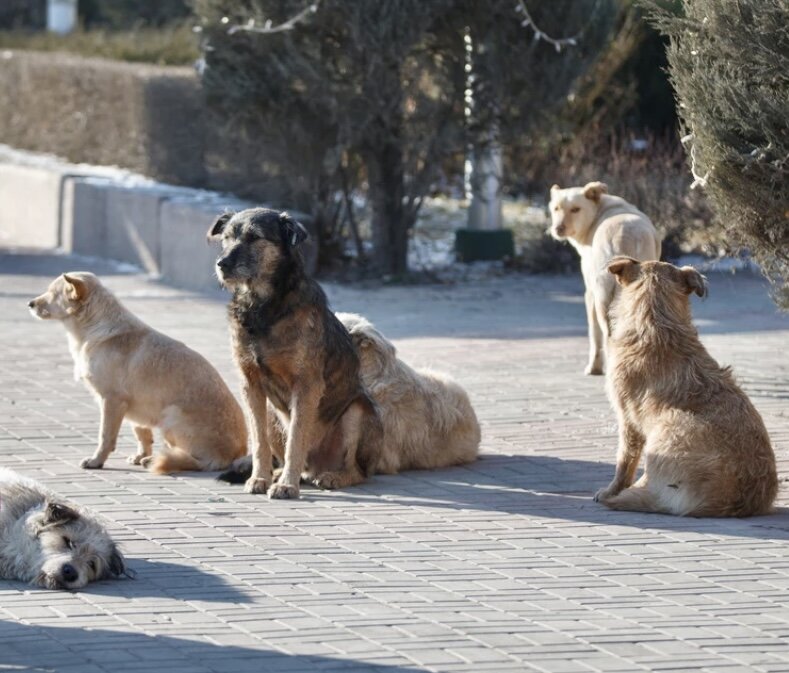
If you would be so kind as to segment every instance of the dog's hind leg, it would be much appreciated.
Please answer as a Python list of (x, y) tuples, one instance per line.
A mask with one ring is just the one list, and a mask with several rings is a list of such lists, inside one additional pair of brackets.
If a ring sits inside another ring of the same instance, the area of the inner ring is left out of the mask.
[(633, 486), (620, 491), (618, 494), (600, 498), (597, 500), (610, 509), (618, 510), (642, 512), (671, 513), (675, 513), (666, 508), (653, 491), (647, 487)]
[(589, 342), (589, 360), (587, 366), (583, 372), (587, 375), (601, 375), (604, 373), (603, 366), (603, 333), (600, 327), (596, 312), (594, 296), (592, 290), (587, 290), (585, 294), (585, 300), (588, 324)]
[(148, 427), (136, 425), (133, 429), (135, 435), (138, 441), (138, 453), (128, 456), (127, 460), (130, 464), (141, 465), (144, 459), (152, 455), (152, 450), (154, 439), (152, 430)]
[(150, 471), (156, 474), (168, 474), (181, 471), (201, 471), (206, 469), (210, 469), (211, 466), (206, 467), (187, 451), (176, 447), (166, 449), (163, 453), (152, 458), (147, 456), (143, 461), (142, 464), (150, 469)]
[(101, 468), (109, 455), (116, 447), (117, 437), (128, 406), (126, 402), (114, 397), (102, 398), (101, 405), (100, 440), (99, 445), (92, 457), (83, 459), (80, 464), (83, 469), (96, 469)]

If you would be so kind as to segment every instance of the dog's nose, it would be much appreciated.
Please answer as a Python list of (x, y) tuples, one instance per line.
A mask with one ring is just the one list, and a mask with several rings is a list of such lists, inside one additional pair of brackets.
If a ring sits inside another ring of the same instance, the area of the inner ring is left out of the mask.
[(64, 564), (61, 569), (61, 575), (64, 581), (68, 583), (75, 582), (78, 578), (78, 573), (76, 569), (70, 564)]
[(28, 302), (28, 307), (31, 309), (35, 307), (35, 302), (36, 301), (32, 300)]
[(228, 258), (224, 257), (219, 259), (216, 263), (217, 267), (221, 270), (227, 270), (230, 266), (230, 264)]
[(558, 225), (555, 229), (557, 235), (562, 236), (564, 235), (566, 230), (566, 226), (562, 224)]

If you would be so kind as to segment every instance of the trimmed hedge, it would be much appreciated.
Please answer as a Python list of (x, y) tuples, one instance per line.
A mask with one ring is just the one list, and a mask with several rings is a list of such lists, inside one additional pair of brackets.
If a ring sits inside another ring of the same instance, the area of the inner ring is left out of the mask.
[(233, 192), (241, 196), (276, 203), (284, 193), (282, 179), (271, 172), (266, 165), (259, 141), (249, 142), (241, 129), (216, 120), (206, 106), (200, 81), (192, 68), (131, 63), (83, 57), (57, 52), (14, 51), (0, 51), (0, 142), (21, 149), (52, 153), (72, 162), (119, 166), (167, 183)]

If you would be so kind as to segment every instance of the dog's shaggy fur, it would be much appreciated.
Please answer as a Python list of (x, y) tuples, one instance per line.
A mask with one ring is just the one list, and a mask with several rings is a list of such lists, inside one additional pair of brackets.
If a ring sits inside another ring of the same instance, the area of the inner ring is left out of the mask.
[(45, 588), (56, 589), (78, 589), (93, 581), (124, 574), (125, 568), (123, 557), (102, 524), (87, 510), (66, 502), (54, 495), (37, 482), (0, 467), (0, 578), (30, 582)]
[(608, 186), (601, 182), (591, 182), (583, 187), (560, 188), (557, 184), (550, 191), (551, 235), (558, 240), (569, 240), (579, 253), (585, 288), (585, 298), (590, 346), (589, 359), (585, 374), (596, 375), (603, 374), (605, 340), (608, 333), (608, 311), (616, 289), (616, 283), (606, 271), (606, 262), (618, 255), (626, 255), (639, 260), (658, 260), (661, 252), (661, 240), (649, 218), (634, 206), (620, 197), (607, 194)]
[[(61, 320), (66, 328), (70, 350), (75, 364), (75, 378), (83, 380), (96, 397), (101, 407), (101, 422), (99, 444), (93, 456), (82, 460), (81, 467), (92, 469), (101, 468), (116, 445), (117, 436), (124, 418), (132, 420), (139, 450), (128, 459), (130, 463), (142, 465), (159, 474), (183, 470), (214, 470), (226, 468), (233, 460), (246, 453), (247, 433), (242, 410), (218, 373), (205, 358), (183, 344), (156, 331), (130, 313), (92, 273), (74, 272), (60, 276), (52, 282), (46, 292), (29, 303), (30, 310), (36, 318)], [(164, 453), (152, 456), (153, 428), (160, 428), (166, 444)]]
[[(307, 231), (287, 214), (260, 208), (219, 216), (208, 235), (222, 240), (223, 251), (216, 265), (220, 281), (234, 292), (229, 311), (233, 355), (245, 380), (244, 395), (251, 416), (253, 470), (244, 487), (248, 493), (268, 493), (270, 498), (298, 498), (301, 476), (322, 488), (339, 488), (359, 483), (373, 472), (378, 461), (382, 431), (377, 409), (365, 390), (359, 374), (359, 360), (347, 331), (327, 307), (327, 298), (318, 284), (306, 275), (298, 247), (307, 237)], [(273, 484), (272, 449), (283, 469)]]
[[(467, 394), (457, 383), (445, 375), (427, 370), (414, 370), (397, 357), (395, 347), (366, 319), (356, 314), (336, 313), (337, 317), (349, 331), (360, 358), (362, 381), (379, 409), (383, 426), (383, 444), (374, 472), (382, 474), (394, 474), (404, 470), (439, 468), (469, 463), (476, 460), (481, 436), (479, 424)], [(238, 484), (248, 478), (252, 471), (251, 456), (236, 461), (232, 469), (220, 476), (223, 480)], [(270, 428), (271, 442), (282, 444), (283, 437), (278, 425)]]
[(395, 347), (366, 319), (356, 314), (338, 313), (337, 316), (348, 330), (360, 356), (362, 381), (381, 411), (384, 433), (383, 448), (376, 469), (378, 473), (393, 474), (403, 470), (436, 468), (463, 464), (476, 460), (481, 436), (478, 421), (465, 390), (446, 375), (422, 369), (417, 371), (398, 358)]
[[(707, 282), (695, 269), (657, 262), (639, 263), (636, 259), (620, 257), (609, 262), (608, 270), (623, 288), (612, 308), (612, 330), (608, 344), (609, 366), (607, 381), (609, 396), (618, 414), (620, 438), (615, 477), (609, 486), (597, 492), (596, 499), (612, 509), (654, 512), (693, 516), (748, 516), (769, 512), (778, 489), (774, 454), (762, 418), (734, 379), (729, 368), (721, 368), (702, 345), (691, 321), (689, 294), (705, 295)], [(641, 453), (646, 454), (644, 475), (633, 484)]]

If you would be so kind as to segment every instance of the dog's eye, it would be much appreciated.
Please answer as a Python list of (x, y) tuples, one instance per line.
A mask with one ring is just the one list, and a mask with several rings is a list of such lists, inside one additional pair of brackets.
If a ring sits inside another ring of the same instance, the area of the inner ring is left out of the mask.
[(95, 575), (97, 569), (96, 564), (94, 560), (90, 560), (88, 563), (88, 566), (91, 572)]
[(67, 549), (72, 550), (74, 549), (74, 545), (73, 541), (69, 538), (67, 537), (63, 537), (63, 541)]
[(576, 207), (578, 206), (571, 208), (571, 213), (576, 213), (580, 211), (580, 207)]

